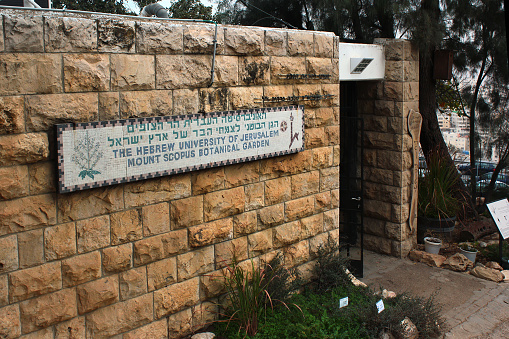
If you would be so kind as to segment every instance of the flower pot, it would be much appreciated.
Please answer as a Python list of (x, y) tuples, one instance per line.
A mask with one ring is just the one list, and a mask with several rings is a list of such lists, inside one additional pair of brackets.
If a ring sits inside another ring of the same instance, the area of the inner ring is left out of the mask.
[(425, 237), (424, 240), (425, 247), (425, 251), (432, 254), (438, 254), (442, 245), (442, 241), (439, 239), (431, 237)]
[(475, 249), (474, 249), (471, 251), (460, 248), (460, 253), (462, 254), (468, 259), (474, 263), (475, 263), (476, 259), (477, 250)]

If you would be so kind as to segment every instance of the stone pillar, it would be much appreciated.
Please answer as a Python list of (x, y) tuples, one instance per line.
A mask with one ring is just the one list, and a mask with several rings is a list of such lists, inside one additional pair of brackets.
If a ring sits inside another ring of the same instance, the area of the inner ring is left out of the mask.
[(416, 229), (411, 230), (409, 225), (413, 161), (412, 156), (412, 139), (408, 130), (408, 114), (411, 109), (418, 111), (418, 61), (418, 49), (406, 40), (380, 39), (375, 42), (385, 46), (386, 69), (384, 81), (359, 82), (359, 114), (364, 118), (365, 126), (364, 151), (365, 181), (365, 220), (365, 233), (364, 244), (367, 249), (404, 258), (416, 242)]

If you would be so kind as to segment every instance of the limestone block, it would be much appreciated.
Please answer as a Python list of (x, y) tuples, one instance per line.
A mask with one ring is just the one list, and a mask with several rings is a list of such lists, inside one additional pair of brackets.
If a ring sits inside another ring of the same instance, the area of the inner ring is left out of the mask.
[[(391, 220), (396, 223), (404, 223), (408, 221), (409, 220), (410, 212), (410, 208), (409, 199), (403, 198), (401, 202), (403, 204), (396, 204), (392, 205), (392, 218)], [(408, 193), (408, 187), (402, 191), (402, 195), (403, 197), (407, 191)]]
[(174, 89), (191, 87), (195, 88), (200, 87), (205, 87), (210, 83), (211, 59), (209, 56), (201, 55), (156, 55), (156, 85), (158, 89)]
[(278, 225), (282, 224), (284, 221), (284, 203), (270, 206), (258, 210), (258, 218), (260, 222), (260, 229), (264, 229)]
[(62, 63), (60, 55), (48, 54), (24, 54), (3, 54), (0, 60), (0, 66), (3, 70), (0, 74), (0, 95), (38, 94), (41, 93), (58, 93), (62, 92)]
[(385, 149), (390, 150), (395, 147), (395, 140), (394, 135), (386, 133), (374, 132), (367, 131), (363, 134), (365, 135), (364, 142), (365, 147), (380, 149)]
[(310, 31), (311, 32), (299, 31), (288, 31), (288, 52), (290, 56), (314, 56), (314, 34)]
[(306, 238), (314, 236), (324, 231), (324, 218), (323, 214), (319, 213), (321, 214), (317, 214), (304, 218), (301, 219), (301, 237)]
[(58, 17), (45, 17), (45, 52), (91, 52), (97, 50), (97, 25), (95, 20), (86, 18)]
[(44, 263), (44, 255), (43, 232), (42, 228), (37, 230), (20, 233), (18, 236), (19, 266), (20, 268), (24, 268), (33, 266)]
[(189, 243), (191, 247), (199, 247), (208, 245), (223, 241), (229, 239), (233, 238), (233, 218), (225, 218), (219, 220), (213, 221), (202, 225), (194, 226), (189, 228)]
[(404, 84), (405, 83), (392, 81), (392, 82), (388, 81), (384, 82), (384, 99), (388, 100), (403, 101), (404, 99)]
[(331, 76), (327, 80), (327, 78), (319, 80), (312, 80), (309, 82), (316, 83), (329, 83), (332, 81), (333, 69), (333, 64), (331, 59), (321, 58), (306, 58), (306, 64), (307, 74), (326, 75)]
[(160, 203), (158, 204), (146, 206), (142, 208), (143, 235), (146, 237), (170, 231), (169, 203)]
[(385, 237), (386, 236), (386, 232), (385, 228), (387, 223), (385, 220), (381, 220), (372, 218), (365, 218), (365, 232), (374, 235), (381, 237)]
[(404, 63), (401, 61), (397, 61), (387, 60), (385, 63), (385, 80), (388, 81), (400, 81), (398, 82), (404, 81), (405, 74), (404, 69)]
[(0, 97), (0, 134), (7, 134), (20, 133), (24, 132), (25, 128), (24, 105), (24, 101), (22, 96), (12, 96), (8, 97)]
[(183, 28), (179, 25), (170, 25), (166, 22), (159, 21), (161, 22), (139, 22), (136, 27), (136, 52), (142, 54), (180, 54), (183, 50)]
[(390, 203), (380, 201), (376, 200), (365, 199), (364, 204), (364, 210), (366, 216), (384, 220), (389, 221), (391, 220), (391, 215), (392, 207)]
[(0, 182), (0, 199), (5, 199), (5, 200), (17, 198), (25, 196), (29, 194), (28, 185), (28, 166), (15, 166), (13, 167), (4, 167), (0, 168), (0, 177), (3, 179)]
[(340, 197), (339, 189), (337, 189), (332, 191), (331, 190), (332, 200), (332, 208), (338, 208), (339, 206), (339, 195)]
[(111, 214), (110, 220), (111, 226), (111, 244), (116, 245), (137, 240), (142, 239), (143, 235), (142, 222), (142, 215), (140, 209), (132, 209), (130, 210), (124, 211)]
[(327, 233), (322, 233), (318, 235), (309, 239), (309, 250), (310, 258), (316, 258), (318, 251), (326, 245), (331, 234)]
[(332, 97), (329, 99), (323, 100), (320, 102), (321, 106), (339, 106), (339, 102), (340, 96), (339, 90), (340, 86), (337, 84), (322, 84), (321, 87), (324, 96), (325, 95), (329, 95)]
[[(385, 235), (390, 239), (398, 241), (402, 241), (408, 238), (408, 235), (409, 231), (407, 226), (403, 223), (398, 223), (389, 222), (385, 223)], [(394, 207), (396, 205), (393, 205), (393, 209)], [(407, 210), (408, 212), (408, 208), (407, 206)]]
[(119, 20), (113, 19), (98, 20), (98, 48), (99, 52), (114, 53), (135, 53), (135, 25), (134, 21)]
[[(184, 53), (189, 54), (205, 54), (210, 55), (213, 53), (214, 45), (215, 26), (200, 24), (198, 25), (194, 25), (184, 26), (183, 38), (184, 44)], [(217, 35), (216, 54), (223, 54), (224, 44), (224, 29), (217, 27)]]
[(174, 284), (154, 292), (154, 304), (155, 318), (158, 319), (181, 310), (187, 307), (197, 304), (199, 300), (199, 277), (194, 278), (180, 283)]
[(382, 237), (374, 236), (376, 235), (365, 234), (364, 239), (364, 245), (366, 249), (379, 253), (384, 254), (390, 255), (392, 250), (391, 245), (391, 240)]
[(408, 101), (418, 101), (419, 97), (419, 85), (418, 81), (413, 81), (415, 82), (405, 82), (403, 85), (403, 100)]
[(329, 210), (331, 207), (331, 192), (329, 191), (327, 192), (319, 193), (314, 195), (315, 205), (315, 212), (321, 212)]
[(256, 211), (252, 211), (244, 213), (234, 216), (233, 219), (234, 237), (237, 238), (252, 233), (256, 230), (257, 226), (257, 215)]
[(184, 174), (182, 175), (177, 175), (132, 183), (124, 186), (124, 192), (126, 204), (126, 208), (141, 206), (155, 203), (188, 197), (191, 195), (191, 174)]
[(404, 73), (404, 81), (413, 82), (418, 82), (419, 80), (419, 62), (417, 61), (405, 61), (404, 63), (403, 61)]
[(153, 322), (149, 324), (136, 329), (130, 332), (123, 334), (122, 339), (131, 339), (148, 338), (159, 339), (168, 338), (168, 332), (167, 319), (161, 319), (161, 320)]
[(287, 201), (291, 199), (291, 194), (292, 190), (291, 181), (292, 181), (291, 177), (276, 178), (278, 179), (269, 180), (265, 182), (265, 201), (267, 205), (275, 204)]
[(245, 211), (249, 211), (261, 208), (261, 207), (265, 206), (264, 199), (264, 182), (259, 182), (261, 183), (257, 183), (245, 186)]
[(261, 101), (263, 94), (263, 87), (236, 87), (230, 88), (229, 95), (229, 101), (230, 107), (228, 108), (232, 110), (247, 109), (256, 108), (260, 107)]
[(299, 80), (286, 79), (286, 74), (306, 74), (306, 65), (305, 58), (291, 57), (271, 57), (271, 66), (270, 70), (271, 74), (271, 84), (291, 84), (300, 83), (303, 81)]
[(272, 233), (273, 233), (272, 229), (266, 229), (266, 230), (248, 235), (249, 249), (249, 253), (250, 257), (256, 256), (270, 252), (273, 248), (273, 240)]
[(187, 230), (185, 229), (174, 231), (148, 238), (138, 241), (134, 243), (134, 265), (139, 266), (162, 259), (187, 250), (188, 249)]
[(229, 87), (238, 85), (239, 81), (239, 66), (238, 57), (230, 56), (217, 56), (215, 60), (215, 71), (213, 87)]
[(387, 39), (383, 39), (379, 38), (375, 40), (375, 43), (383, 45), (385, 49), (385, 54), (386, 60), (393, 60), (397, 61), (400, 60), (404, 60), (405, 54), (405, 46), (404, 41), (399, 39), (397, 40)]
[(119, 283), (117, 275), (97, 280), (81, 285), (76, 288), (77, 297), (78, 301), (77, 305), (79, 314), (83, 314), (119, 301)]
[(9, 303), (8, 296), (8, 275), (6, 274), (1, 276), (0, 277), (0, 308), (8, 304)]
[(106, 248), (102, 252), (102, 262), (103, 268), (106, 273), (116, 273), (126, 271), (132, 267), (132, 256), (133, 248), (132, 243)]
[(76, 339), (85, 338), (85, 317), (77, 317), (70, 320), (55, 325), (55, 339)]
[(325, 191), (339, 188), (339, 167), (328, 167), (330, 168), (321, 169), (320, 172), (320, 191)]
[(224, 35), (225, 51), (226, 54), (241, 55), (261, 55), (264, 49), (264, 30), (253, 28), (235, 28), (231, 26), (225, 29)]
[(151, 294), (147, 294), (124, 302), (114, 304), (97, 310), (86, 315), (86, 330), (87, 338), (98, 338), (111, 337), (114, 335), (128, 331), (151, 322), (154, 318), (153, 309), (153, 298)]
[(249, 56), (240, 58), (239, 62), (240, 74), (239, 74), (241, 85), (270, 85), (270, 57), (253, 57)]
[(292, 200), (285, 203), (285, 222), (291, 221), (305, 217), (313, 214), (314, 210), (314, 197), (310, 196), (303, 198)]
[(147, 283), (149, 292), (165, 287), (174, 283), (177, 281), (177, 268), (176, 257), (173, 257), (155, 262), (147, 265)]
[(29, 179), (30, 191), (32, 195), (45, 193), (49, 193), (56, 192), (56, 180), (55, 167), (53, 162), (39, 162), (33, 164), (29, 166)]
[[(280, 101), (284, 98), (293, 96), (293, 85), (277, 85), (275, 86), (264, 86), (264, 96), (270, 99), (274, 98), (275, 102), (270, 103), (268, 102), (264, 102), (264, 106), (265, 105), (273, 104), (273, 106), (280, 106), (284, 104), (289, 104), (294, 102), (286, 101)], [(279, 82), (279, 80), (275, 79), (273, 73), (272, 78), (272, 82)], [(309, 113), (306, 109), (305, 114), (305, 118)]]
[[(216, 304), (212, 302), (204, 302), (196, 306), (192, 307), (193, 319), (192, 321), (193, 331), (197, 331), (204, 328), (209, 324), (214, 322), (217, 320), (218, 308)], [(215, 336), (212, 332), (206, 332), (201, 335), (210, 336)], [(204, 337), (200, 339), (207, 339)], [(198, 333), (194, 336), (199, 335)]]
[(102, 54), (67, 54), (63, 56), (64, 64), (64, 88), (66, 92), (108, 91), (110, 87), (110, 71), (109, 56)]
[(202, 294), (208, 299), (216, 297), (226, 292), (224, 277), (224, 269), (220, 270), (214, 271), (205, 275), (200, 276), (201, 283), (200, 286)]
[(248, 237), (242, 237), (230, 241), (226, 241), (219, 243), (215, 245), (215, 263), (217, 269), (231, 263), (234, 258), (238, 261), (242, 261), (248, 258)]
[(192, 173), (192, 180), (193, 194), (196, 195), (207, 193), (225, 188), (225, 180), (224, 167), (219, 167), (217, 168), (212, 168), (199, 171)]
[(19, 199), (6, 201), (0, 201), (0, 235), (8, 234), (38, 228), (56, 223), (56, 208), (55, 197), (50, 194), (46, 195), (31, 196)]
[(302, 241), (284, 248), (283, 250), (285, 261), (285, 265), (292, 267), (302, 264), (308, 261), (310, 257), (310, 250), (308, 241)]
[(281, 56), (285, 56), (287, 53), (287, 32), (283, 30), (266, 30), (265, 33), (264, 48), (265, 46), (264, 54), (266, 55)]
[(329, 231), (340, 228), (339, 227), (339, 219), (340, 213), (338, 208), (329, 211), (327, 211), (323, 213), (324, 219), (324, 230)]
[(314, 194), (319, 192), (319, 185), (320, 175), (319, 171), (314, 171), (295, 175), (291, 177), (291, 196), (293, 200), (297, 198)]
[(113, 186), (82, 191), (73, 192), (65, 195), (65, 199), (63, 196), (59, 196), (58, 203), (58, 216), (59, 222), (64, 222), (82, 219), (106, 214), (120, 210), (124, 207), (123, 186)]
[(335, 46), (334, 42), (335, 34), (314, 33), (314, 54), (316, 57), (327, 58), (333, 58)]
[(244, 211), (245, 201), (244, 187), (231, 188), (232, 189), (209, 193), (204, 196), (204, 207), (205, 221), (210, 221), (241, 213)]
[(5, 42), (5, 50), (13, 52), (44, 52), (43, 24), (43, 16), (13, 16), (4, 16)]
[(9, 298), (11, 303), (22, 301), (34, 297), (56, 291), (62, 288), (62, 279), (60, 262), (55, 262), (14, 272), (9, 275), (10, 284), (9, 287)]
[(156, 91), (138, 91), (120, 92), (119, 105), (119, 110), (121, 118), (129, 118), (172, 115), (173, 100), (171, 91), (161, 90)]
[[(380, 116), (392, 117), (396, 115), (395, 110), (395, 105), (394, 101), (390, 100), (375, 100), (375, 115)], [(390, 132), (390, 128), (389, 126), (389, 130)]]
[(394, 172), (390, 170), (386, 170), (377, 168), (369, 167), (365, 167), (365, 180), (369, 182), (371, 182), (388, 185), (392, 185), (394, 182), (393, 174)]
[(334, 149), (329, 147), (324, 147), (322, 148), (317, 148), (313, 149), (313, 155), (312, 168), (315, 169), (320, 169), (329, 167), (334, 166), (338, 166), (333, 163), (335, 155), (333, 153)]
[(119, 276), (119, 280), (120, 294), (121, 300), (125, 300), (129, 299), (134, 298), (147, 293), (147, 276), (146, 267), (138, 267), (121, 273)]
[(47, 133), (28, 133), (24, 134), (8, 135), (0, 136), (0, 166), (10, 166), (20, 164), (26, 164), (46, 160), (49, 156), (49, 145)]
[(154, 56), (144, 55), (131, 55), (113, 54), (111, 57), (111, 82), (112, 90), (132, 90), (155, 89), (155, 61)]
[(169, 338), (173, 339), (177, 339), (182, 337), (183, 335), (187, 335), (192, 333), (192, 320), (193, 322), (192, 313), (192, 309), (188, 308), (180, 312), (172, 314), (168, 318), (168, 332)]
[(200, 88), (199, 91), (199, 112), (205, 112), (224, 111), (228, 110), (229, 88)]
[(301, 222), (297, 220), (293, 222), (284, 224), (280, 226), (273, 228), (273, 243), (275, 248), (279, 248), (285, 246), (295, 243), (302, 239), (303, 233)]
[(79, 221), (76, 224), (77, 241), (78, 253), (89, 252), (101, 248), (106, 247), (110, 245), (110, 223), (109, 216), (106, 215)]
[(306, 150), (306, 151), (284, 156), (273, 158), (266, 159), (261, 162), (260, 170), (261, 176), (261, 180), (265, 180), (267, 176), (268, 177), (272, 177), (277, 176), (284, 174), (293, 174), (311, 170), (312, 160), (312, 150)]
[(339, 166), (340, 164), (340, 149), (339, 145), (335, 145), (333, 149), (333, 156), (334, 154), (333, 162), (333, 166)]
[(398, 187), (368, 182), (366, 182), (364, 188), (365, 186), (365, 194), (366, 198), (376, 200), (380, 200), (386, 202), (397, 204), (402, 202), (402, 190)]
[(177, 259), (178, 281), (186, 280), (201, 274), (210, 272), (214, 270), (214, 246), (210, 246), (189, 252), (179, 255)]
[(178, 200), (170, 202), (171, 208), (171, 219), (172, 229), (181, 228), (195, 225), (203, 222), (203, 196), (196, 196), (188, 198)]
[(335, 109), (331, 107), (322, 107), (324, 108), (319, 108), (314, 111), (314, 125), (315, 127), (319, 127), (333, 125), (337, 124), (337, 119)]
[(0, 273), (8, 272), (10, 271), (17, 270), (19, 266), (18, 261), (18, 254), (17, 239), (15, 235), (5, 237), (0, 239), (0, 247), (2, 250), (0, 253)]
[(49, 294), (48, 294), (35, 298), (20, 303), (20, 315), (23, 333), (27, 333), (50, 326), (57, 323), (76, 317), (77, 313), (77, 308), (76, 293), (74, 289), (65, 289)]
[(0, 335), (3, 338), (18, 338), (21, 334), (21, 328), (20, 317), (19, 304), (15, 304), (0, 308), (0, 322), (2, 325), (0, 328)]
[(250, 184), (259, 180), (259, 162), (249, 162), (247, 163), (242, 163), (228, 166), (224, 168), (225, 178), (225, 184), (226, 188), (230, 188), (242, 185)]
[(97, 116), (98, 98), (96, 93), (79, 93), (74, 94), (61, 94), (47, 95), (29, 96), (26, 101), (27, 123), (27, 131), (47, 131), (52, 129), (54, 124), (70, 122), (85, 122), (95, 120)]
[[(322, 85), (314, 84), (305, 84), (303, 85), (296, 85), (294, 88), (294, 95), (302, 97), (309, 97), (318, 96), (326, 93), (322, 93)], [(327, 102), (331, 99), (325, 100), (304, 100), (297, 102), (301, 105), (303, 105), (307, 108), (314, 108), (322, 106), (329, 106), (331, 104)]]
[(198, 90), (181, 89), (179, 90), (173, 90), (173, 114), (177, 115), (196, 114), (198, 111), (199, 101), (199, 97)]
[(76, 256), (62, 261), (62, 273), (63, 287), (69, 287), (90, 281), (99, 278), (101, 275), (101, 256), (99, 251), (98, 251)]
[(118, 92), (100, 92), (98, 98), (99, 103), (98, 110), (99, 120), (102, 121), (111, 120), (115, 120), (120, 119), (119, 108), (119, 103), (120, 101)]
[(320, 128), (309, 128), (305, 130), (305, 148), (309, 149), (310, 148), (322, 147), (326, 145), (325, 137), (324, 128), (318, 127)]

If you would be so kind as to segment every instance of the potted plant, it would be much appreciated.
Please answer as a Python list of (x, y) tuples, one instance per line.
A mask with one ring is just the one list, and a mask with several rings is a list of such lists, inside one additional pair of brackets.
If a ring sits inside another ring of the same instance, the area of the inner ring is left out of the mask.
[(434, 237), (425, 237), (424, 240), (425, 247), (425, 251), (432, 254), (438, 254), (442, 245), (442, 243), (441, 239)]
[(476, 259), (476, 255), (478, 251), (476, 248), (467, 243), (464, 243), (459, 246), (460, 250), (460, 253), (464, 255), (468, 259), (474, 263), (475, 263)]
[(459, 178), (454, 167), (449, 166), (443, 158), (435, 151), (430, 154), (427, 165), (427, 170), (419, 177), (418, 208), (418, 240), (422, 241), (424, 235), (427, 231), (431, 231), (435, 233), (444, 233), (453, 231), (456, 220), (456, 215), (459, 211), (461, 206), (459, 201), (455, 195), (455, 186)]

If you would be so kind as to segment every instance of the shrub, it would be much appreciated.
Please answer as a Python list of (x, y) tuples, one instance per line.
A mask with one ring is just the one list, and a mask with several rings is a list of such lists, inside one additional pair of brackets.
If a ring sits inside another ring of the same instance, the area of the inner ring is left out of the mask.
[(315, 272), (316, 279), (314, 283), (317, 292), (322, 293), (342, 285), (352, 285), (349, 275), (346, 271), (349, 263), (349, 259), (342, 256), (339, 250), (339, 244), (335, 242), (333, 238), (329, 236), (326, 243), (319, 246), (317, 253), (317, 264), (315, 267)]

